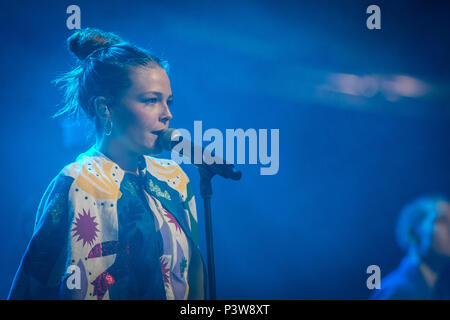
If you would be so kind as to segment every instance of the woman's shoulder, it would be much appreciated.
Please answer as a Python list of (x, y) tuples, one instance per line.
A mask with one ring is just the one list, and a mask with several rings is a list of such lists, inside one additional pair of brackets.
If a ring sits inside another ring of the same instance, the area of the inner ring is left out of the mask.
[(186, 199), (188, 196), (188, 192), (187, 187), (189, 183), (189, 179), (187, 175), (178, 163), (170, 159), (166, 159), (158, 158), (151, 156), (145, 155), (146, 165), (147, 171), (154, 177), (159, 180), (167, 183), (170, 188), (177, 190), (181, 194), (183, 199)]
[(144, 155), (145, 161), (146, 159), (147, 168), (156, 168), (167, 171), (181, 169), (180, 165), (176, 162), (174, 160), (162, 158), (159, 158), (147, 155)]
[(109, 177), (115, 177), (120, 175), (120, 169), (117, 164), (116, 164), (92, 147), (88, 150), (78, 155), (74, 161), (66, 165), (60, 172), (62, 175), (69, 176), (76, 179), (81, 175), (88, 176), (99, 177), (105, 175)]

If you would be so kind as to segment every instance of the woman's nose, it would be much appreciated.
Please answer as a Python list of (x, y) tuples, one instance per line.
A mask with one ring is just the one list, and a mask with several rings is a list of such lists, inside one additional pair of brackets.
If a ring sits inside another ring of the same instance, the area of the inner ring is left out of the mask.
[(167, 104), (164, 104), (162, 113), (161, 113), (160, 117), (160, 121), (164, 123), (165, 123), (170, 120), (171, 120), (173, 116), (172, 115)]

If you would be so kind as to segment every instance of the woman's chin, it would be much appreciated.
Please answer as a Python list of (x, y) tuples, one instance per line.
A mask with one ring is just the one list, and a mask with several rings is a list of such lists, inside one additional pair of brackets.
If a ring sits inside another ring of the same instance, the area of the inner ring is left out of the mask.
[(155, 141), (153, 147), (151, 147), (147, 148), (147, 150), (146, 154), (152, 156), (158, 155), (162, 153), (164, 151), (158, 142), (159, 141)]

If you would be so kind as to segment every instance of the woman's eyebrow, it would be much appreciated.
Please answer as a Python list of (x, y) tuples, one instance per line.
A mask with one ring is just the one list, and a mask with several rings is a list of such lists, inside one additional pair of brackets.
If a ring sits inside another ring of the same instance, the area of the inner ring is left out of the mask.
[[(139, 95), (141, 97), (143, 97), (148, 94), (153, 94), (157, 96), (159, 97), (157, 98), (161, 98), (164, 95), (160, 92), (156, 91), (147, 91), (149, 92), (145, 92)], [(174, 98), (173, 97), (173, 95), (171, 95), (167, 98), (170, 99)]]

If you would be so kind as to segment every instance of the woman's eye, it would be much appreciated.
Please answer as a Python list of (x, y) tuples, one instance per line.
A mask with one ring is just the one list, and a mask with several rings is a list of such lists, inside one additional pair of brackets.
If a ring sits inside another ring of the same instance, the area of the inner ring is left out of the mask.
[(145, 98), (144, 103), (156, 103), (158, 99), (156, 98), (148, 98), (150, 99), (146, 99)]

